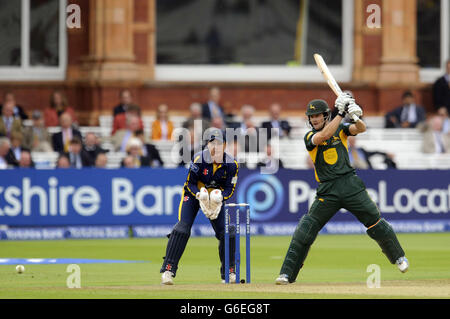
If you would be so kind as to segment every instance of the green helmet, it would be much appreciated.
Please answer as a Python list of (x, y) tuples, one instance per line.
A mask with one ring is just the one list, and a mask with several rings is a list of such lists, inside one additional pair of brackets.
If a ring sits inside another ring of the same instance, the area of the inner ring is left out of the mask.
[(329, 113), (330, 111), (330, 109), (327, 104), (326, 101), (320, 99), (317, 99), (310, 101), (307, 106), (306, 116), (307, 115), (308, 116), (320, 114), (325, 113)]

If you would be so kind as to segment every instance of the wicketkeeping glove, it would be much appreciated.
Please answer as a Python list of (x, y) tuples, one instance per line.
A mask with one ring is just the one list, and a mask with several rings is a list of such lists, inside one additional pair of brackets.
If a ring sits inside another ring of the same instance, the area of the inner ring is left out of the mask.
[(338, 110), (338, 114), (343, 117), (344, 117), (346, 112), (346, 108), (351, 104), (355, 102), (355, 101), (349, 93), (341, 93), (337, 98), (335, 102), (335, 106)]
[(217, 189), (214, 189), (210, 194), (210, 198), (209, 198), (211, 217), (208, 219), (213, 220), (217, 218), (221, 210), (223, 200), (223, 196), (221, 190)]
[(209, 194), (206, 188), (202, 187), (199, 192), (196, 193), (196, 199), (199, 201), (200, 207), (203, 212), (207, 218), (211, 218), (210, 202), (209, 198)]

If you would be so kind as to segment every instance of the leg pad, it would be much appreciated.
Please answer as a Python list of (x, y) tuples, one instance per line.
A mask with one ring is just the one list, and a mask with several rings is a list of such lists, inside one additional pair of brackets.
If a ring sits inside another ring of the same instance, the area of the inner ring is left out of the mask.
[(378, 223), (373, 226), (368, 228), (366, 232), (369, 236), (376, 241), (381, 248), (383, 253), (384, 253), (392, 264), (394, 264), (398, 258), (405, 256), (405, 253), (402, 248), (391, 225), (384, 219), (380, 219)]

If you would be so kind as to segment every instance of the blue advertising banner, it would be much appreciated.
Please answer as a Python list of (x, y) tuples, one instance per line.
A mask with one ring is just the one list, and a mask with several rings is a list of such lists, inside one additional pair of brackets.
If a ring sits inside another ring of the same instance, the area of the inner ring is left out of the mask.
[[(135, 227), (131, 230), (135, 236), (140, 237), (167, 234), (167, 230), (177, 222), (179, 205), (187, 172), (183, 167), (175, 169), (129, 169), (107, 170), (100, 169), (66, 170), (6, 170), (0, 172), (0, 224), (12, 227), (59, 226), (131, 225)], [(448, 231), (450, 224), (450, 171), (436, 171), (369, 170), (357, 172), (367, 186), (368, 192), (381, 211), (383, 217), (404, 230), (411, 229), (418, 231)], [(312, 170), (282, 170), (272, 175), (261, 174), (259, 170), (240, 170), (238, 182), (234, 196), (229, 202), (246, 202), (251, 204), (251, 219), (256, 233), (275, 234), (291, 233), (301, 216), (307, 212), (314, 199), (317, 184)], [(340, 211), (334, 216), (325, 232), (337, 233), (342, 232), (359, 232), (361, 228), (356, 219), (350, 212)], [(204, 228), (211, 228), (205, 216), (200, 212), (195, 223), (198, 234), (209, 233)], [(159, 225), (163, 230), (154, 229)]]

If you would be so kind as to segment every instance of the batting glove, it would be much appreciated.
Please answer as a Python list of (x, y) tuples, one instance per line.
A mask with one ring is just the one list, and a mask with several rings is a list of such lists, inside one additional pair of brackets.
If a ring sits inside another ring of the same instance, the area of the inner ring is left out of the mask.
[(355, 103), (352, 103), (348, 108), (348, 112), (351, 117), (353, 118), (355, 116), (359, 118), (363, 115), (363, 112), (360, 106)]
[(349, 93), (341, 93), (337, 98), (335, 102), (335, 106), (338, 110), (338, 114), (343, 117), (345, 116), (346, 110), (349, 105), (355, 102), (355, 101)]

